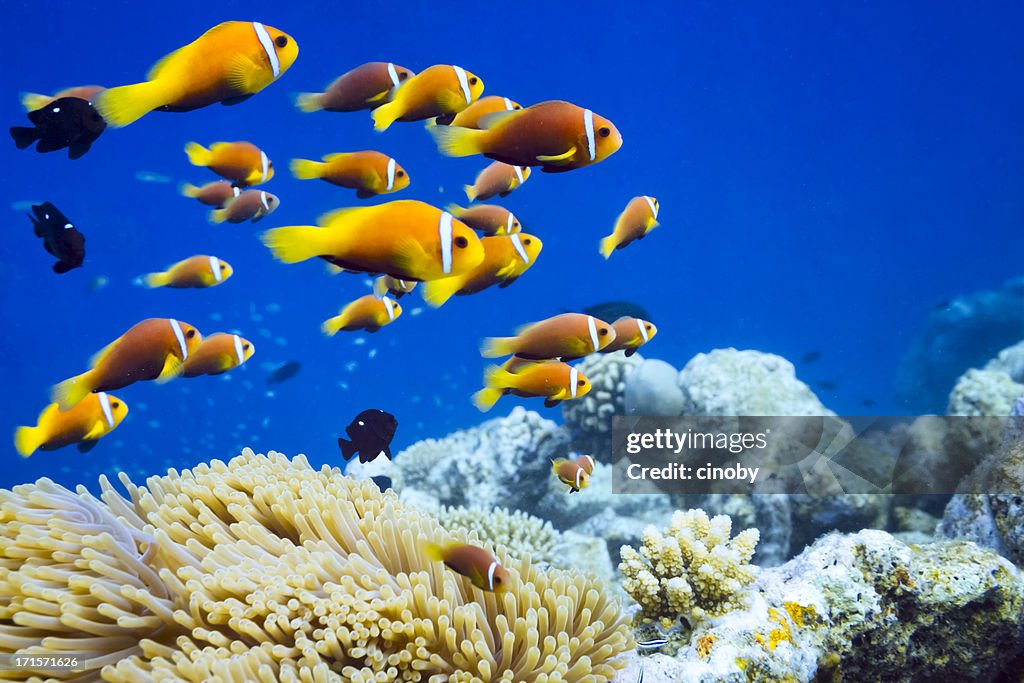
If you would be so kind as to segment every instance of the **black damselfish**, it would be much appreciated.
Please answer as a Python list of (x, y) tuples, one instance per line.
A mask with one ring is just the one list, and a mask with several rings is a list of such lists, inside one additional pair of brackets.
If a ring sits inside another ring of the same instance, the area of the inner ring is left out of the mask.
[(378, 409), (368, 409), (360, 413), (346, 428), (346, 432), (350, 440), (338, 437), (338, 444), (346, 461), (350, 460), (358, 451), (360, 462), (364, 463), (369, 462), (381, 455), (386, 455), (391, 460), (390, 444), (397, 428), (398, 423), (395, 417), (389, 413)]
[(58, 262), (53, 265), (54, 273), (63, 274), (82, 265), (85, 253), (85, 237), (51, 202), (44, 202), (43, 204), (31, 206), (34, 216), (30, 215), (36, 236), (42, 238), (46, 251), (57, 258)]
[(75, 160), (88, 152), (92, 143), (102, 134), (107, 124), (90, 102), (75, 97), (62, 97), (39, 109), (28, 113), (28, 117), (34, 128), (14, 126), (10, 128), (10, 133), (19, 149), (25, 149), (38, 140), (36, 151), (42, 153), (55, 151), (68, 147), (68, 157)]

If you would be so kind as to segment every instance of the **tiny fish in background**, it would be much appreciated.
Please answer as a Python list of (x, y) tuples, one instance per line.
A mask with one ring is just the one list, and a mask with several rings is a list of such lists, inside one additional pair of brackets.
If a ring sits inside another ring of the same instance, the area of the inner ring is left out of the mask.
[(374, 128), (379, 131), (387, 130), (394, 121), (418, 121), (461, 112), (479, 98), (484, 88), (483, 80), (457, 65), (434, 65), (403, 82), (391, 96), (391, 101), (373, 110)]
[(461, 543), (451, 543), (444, 546), (429, 542), (423, 542), (423, 548), (429, 560), (442, 562), (450, 569), (469, 579), (472, 584), (484, 591), (501, 592), (509, 589), (511, 580), (506, 570), (492, 554), (484, 549), (473, 545)]
[(296, 361), (287, 361), (272, 371), (266, 381), (268, 385), (273, 385), (282, 383), (292, 378), (298, 374), (302, 366), (300, 362)]
[(562, 458), (552, 460), (552, 473), (556, 476), (559, 481), (567, 486), (569, 494), (580, 491), (588, 486), (590, 474), (579, 462)]
[(338, 437), (338, 445), (346, 462), (350, 460), (358, 453), (360, 462), (365, 463), (373, 460), (380, 456), (385, 456), (390, 460), (392, 456), (390, 449), (390, 444), (397, 429), (398, 423), (397, 419), (388, 412), (378, 409), (367, 409), (358, 414), (345, 429), (348, 439)]
[(615, 339), (599, 352), (604, 353), (611, 353), (616, 351), (623, 350), (626, 357), (634, 355), (640, 347), (649, 342), (657, 333), (657, 328), (651, 323), (642, 319), (629, 317), (623, 317), (614, 321), (612, 325), (616, 333)]
[(432, 121), (438, 125), (449, 125), (475, 129), (480, 127), (480, 119), (492, 113), (516, 110), (523, 108), (520, 104), (502, 96), (487, 96), (479, 99), (457, 114), (438, 117)]
[(370, 62), (361, 65), (343, 74), (330, 84), (323, 93), (300, 93), (296, 99), (296, 106), (303, 112), (325, 111), (344, 112), (373, 109), (390, 101), (390, 96), (394, 89), (416, 74), (409, 69), (389, 62)]
[(489, 199), (495, 196), (505, 197), (522, 185), (530, 176), (531, 171), (529, 167), (516, 166), (497, 161), (490, 164), (478, 174), (473, 184), (463, 186), (468, 200), (472, 202)]
[(166, 175), (160, 173), (149, 171), (137, 171), (135, 175), (136, 180), (143, 182), (161, 184), (172, 183), (172, 178)]
[(252, 143), (244, 141), (235, 142), (218, 142), (211, 145), (208, 149), (195, 142), (188, 142), (184, 148), (190, 162), (195, 166), (206, 167), (215, 173), (241, 187), (252, 186), (267, 182), (274, 176), (273, 164), (265, 152)]
[(198, 187), (189, 183), (182, 184), (179, 191), (183, 196), (197, 199), (200, 203), (221, 209), (228, 200), (238, 196), (243, 190), (225, 179), (211, 182)]
[(341, 331), (364, 330), (371, 333), (375, 333), (382, 327), (390, 324), (400, 317), (402, 309), (399, 303), (386, 297), (378, 299), (373, 293), (359, 298), (346, 305), (341, 311), (339, 315), (326, 320), (322, 325), (322, 331), (330, 337)]
[(109, 277), (102, 275), (97, 275), (91, 279), (88, 285), (88, 290), (92, 292), (98, 291), (104, 289), (109, 283)]
[(808, 364), (812, 363), (816, 361), (821, 358), (822, 354), (819, 350), (813, 350), (804, 354), (801, 358), (801, 362)]
[(36, 93), (26, 92), (21, 94), (20, 99), (22, 105), (26, 112), (31, 112), (42, 108), (58, 99), (67, 98), (75, 98), (91, 102), (97, 94), (106, 89), (101, 86), (90, 85), (92, 86), (78, 86), (64, 89), (52, 95), (47, 95)]
[(166, 287), (179, 289), (190, 288), (207, 288), (219, 285), (232, 276), (234, 270), (228, 263), (214, 256), (202, 255), (196, 255), (169, 266), (166, 271), (147, 274), (143, 280), (146, 286), (150, 288)]
[(36, 426), (20, 426), (15, 433), (15, 446), (21, 457), (27, 457), (37, 450), (50, 451), (77, 443), (79, 452), (88, 452), (100, 438), (108, 434), (120, 424), (128, 413), (128, 406), (120, 399), (103, 391), (88, 396), (73, 407), (62, 412), (56, 403), (49, 404), (39, 415)]
[(222, 208), (211, 211), (208, 220), (215, 225), (225, 222), (235, 224), (249, 221), (256, 223), (276, 210), (280, 205), (280, 199), (274, 194), (262, 190), (250, 189), (242, 192), (236, 196), (227, 199)]
[(62, 274), (82, 265), (85, 254), (85, 237), (51, 202), (41, 204), (32, 206), (33, 215), (28, 216), (33, 224), (34, 234), (42, 239), (47, 252), (59, 260), (51, 267), (55, 273)]
[(218, 375), (240, 366), (252, 357), (255, 351), (254, 345), (248, 340), (236, 334), (215, 333), (203, 339), (199, 345), (184, 363), (182, 377), (194, 377), (202, 375)]
[(78, 159), (90, 150), (91, 145), (103, 133), (107, 124), (89, 102), (78, 98), (63, 98), (52, 101), (46, 107), (27, 113), (33, 128), (16, 126), (9, 129), (18, 149), (24, 149), (36, 142), (36, 152), (45, 153), (67, 148), (69, 159)]
[(513, 234), (521, 232), (522, 227), (519, 221), (511, 211), (500, 206), (491, 204), (480, 204), (464, 208), (454, 204), (448, 204), (445, 208), (454, 216), (473, 229), (488, 235), (494, 235)]
[(864, 407), (872, 407), (876, 405), (876, 401), (870, 398), (862, 399), (861, 404)]
[(356, 190), (357, 197), (364, 198), (396, 192), (408, 186), (411, 181), (406, 171), (394, 158), (377, 151), (365, 150), (353, 152), (329, 154), (322, 157), (322, 162), (304, 159), (292, 159), (290, 166), (293, 176), (299, 179), (320, 179), (337, 186)]
[(833, 391), (838, 388), (838, 384), (831, 380), (818, 380), (816, 383), (819, 388), (826, 391)]
[(640, 196), (632, 199), (617, 219), (612, 233), (600, 241), (599, 250), (604, 259), (608, 259), (615, 250), (619, 250), (624, 248), (634, 241), (643, 239), (648, 233), (659, 225), (657, 219), (660, 208), (657, 198), (649, 196)]
[(375, 279), (373, 283), (373, 289), (374, 295), (378, 298), (382, 298), (389, 294), (393, 295), (396, 300), (413, 291), (418, 283), (414, 281), (407, 281), (386, 275), (382, 275)]

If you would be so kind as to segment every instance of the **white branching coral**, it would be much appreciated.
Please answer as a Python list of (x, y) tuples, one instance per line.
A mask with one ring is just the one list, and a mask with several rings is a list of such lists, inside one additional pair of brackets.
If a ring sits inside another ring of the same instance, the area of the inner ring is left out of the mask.
[(645, 616), (653, 618), (666, 617), (677, 619), (681, 617), (691, 624), (706, 618), (719, 616), (744, 606), (748, 588), (755, 576), (756, 567), (748, 563), (754, 554), (759, 537), (758, 529), (746, 529), (730, 539), (732, 523), (730, 516), (722, 515), (711, 518), (700, 508), (687, 511), (676, 511), (664, 533), (652, 526), (645, 528), (639, 552), (631, 546), (622, 546), (620, 570), (624, 577), (623, 588), (641, 607)]

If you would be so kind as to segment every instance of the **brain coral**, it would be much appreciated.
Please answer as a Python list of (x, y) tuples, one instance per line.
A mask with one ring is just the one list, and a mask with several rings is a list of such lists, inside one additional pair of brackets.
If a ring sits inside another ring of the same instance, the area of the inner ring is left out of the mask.
[(436, 515), (440, 526), (448, 530), (464, 529), (474, 533), (484, 546), (502, 545), (512, 558), (520, 558), (529, 555), (534, 562), (566, 567), (569, 559), (565, 554), (561, 534), (553, 528), (550, 522), (521, 511), (498, 507), (491, 508), (442, 507)]
[[(514, 588), (502, 595), (484, 592), (423, 554), (419, 541), (464, 539), (463, 532), (445, 533), (433, 518), (401, 505), (392, 493), (381, 493), (372, 482), (352, 480), (329, 468), (313, 470), (303, 456), (257, 455), (247, 449), (240, 457), (150, 479), (140, 488), (121, 475), (127, 498), (101, 478), (101, 501), (80, 487), (76, 494), (45, 480), (0, 491), (0, 653), (47, 654), (74, 652), (85, 658), (82, 672), (49, 674), (63, 680), (296, 681), (481, 681), (607, 681), (622, 664), (615, 656), (633, 646), (619, 606), (602, 592), (594, 579), (576, 572), (538, 569), (527, 559), (510, 561), (501, 547), (496, 553), (513, 576)], [(24, 672), (0, 672), (1, 678), (24, 678)]]

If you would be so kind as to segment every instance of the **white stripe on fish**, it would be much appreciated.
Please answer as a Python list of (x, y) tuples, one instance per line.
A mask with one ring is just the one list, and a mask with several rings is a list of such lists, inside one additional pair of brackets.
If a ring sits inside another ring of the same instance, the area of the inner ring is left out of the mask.
[(108, 425), (111, 429), (115, 426), (114, 418), (112, 412), (109, 396), (104, 392), (99, 392), (97, 395), (99, 399), (102, 411), (105, 419)]
[(651, 210), (652, 216), (656, 219), (658, 214), (658, 210), (652, 198), (648, 196), (643, 196), (649, 206)]
[(216, 282), (220, 283), (223, 279), (223, 275), (219, 259), (214, 256), (209, 256), (209, 263), (211, 271)]
[(273, 75), (275, 79), (280, 75), (280, 63), (273, 41), (270, 36), (264, 25), (258, 22), (253, 22), (253, 26), (260, 43), (264, 50), (269, 60)]
[(648, 335), (644, 321), (640, 319), (636, 319), (638, 328), (642, 337), (645, 344), (649, 339)]
[(178, 321), (174, 319), (169, 319), (169, 321), (175, 336), (178, 342), (181, 353), (181, 360), (183, 361), (188, 358), (188, 350), (182, 329)]
[(513, 166), (514, 171), (517, 177), (520, 184), (521, 184), (525, 181), (523, 172), (521, 166)]
[(452, 248), (453, 234), (452, 215), (446, 211), (441, 214), (439, 225), (439, 234), (441, 247), (442, 265), (443, 272), (447, 274), (451, 272), (453, 259)]
[(516, 251), (525, 263), (529, 264), (529, 258), (521, 241), (520, 234), (510, 234), (510, 238)]
[(260, 154), (261, 156), (261, 182), (266, 182), (268, 178), (269, 170), (269, 160), (265, 152), (261, 150)]
[(578, 376), (579, 372), (577, 368), (573, 367), (570, 372), (570, 393), (572, 398), (575, 398), (577, 394), (577, 386)]
[(490, 565), (488, 569), (488, 585), (490, 590), (494, 591), (494, 578), (496, 570), (498, 566), (498, 563), (495, 559)]
[(596, 143), (594, 129), (594, 123), (593, 112), (587, 108), (584, 113), (584, 123), (588, 146), (589, 157), (590, 161), (594, 161), (596, 157)]
[(593, 351), (595, 352), (599, 350), (599, 344), (598, 335), (596, 327), (596, 322), (593, 316), (588, 316), (587, 323), (589, 332), (593, 347)]
[(387, 166), (387, 185), (386, 190), (391, 191), (394, 189), (394, 185), (396, 169), (396, 162), (394, 158), (389, 158)]
[(386, 297), (382, 299), (382, 301), (386, 309), (387, 314), (390, 321), (395, 321), (395, 315), (394, 306), (392, 300)]
[(233, 341), (239, 365), (243, 364), (245, 359), (241, 341), (241, 339), (238, 334), (233, 334)]
[(397, 72), (393, 63), (388, 63), (387, 68), (388, 74), (393, 84), (393, 87), (397, 88), (399, 86), (400, 82)]
[(453, 68), (456, 74), (467, 104), (471, 104), (472, 97), (467, 75), (465, 71), (462, 67), (453, 64)]

